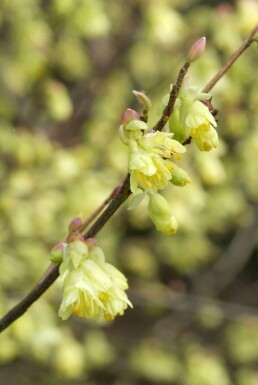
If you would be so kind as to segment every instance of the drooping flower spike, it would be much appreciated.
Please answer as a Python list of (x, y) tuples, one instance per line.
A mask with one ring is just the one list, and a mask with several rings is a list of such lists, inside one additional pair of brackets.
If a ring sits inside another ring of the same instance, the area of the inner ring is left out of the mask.
[(180, 154), (186, 151), (185, 147), (172, 138), (174, 134), (162, 132), (148, 132), (148, 127), (146, 123), (136, 119), (133, 119), (128, 122), (123, 123), (120, 127), (120, 135), (123, 142), (128, 146), (130, 151), (129, 156), (129, 171), (131, 175), (130, 182), (131, 190), (133, 194), (137, 194), (146, 191), (154, 192), (165, 188), (172, 177), (171, 172), (171, 166), (169, 160), (172, 156), (175, 160), (180, 158)]
[[(127, 281), (123, 274), (113, 266), (105, 261), (105, 257), (101, 248), (97, 246), (91, 237), (88, 243), (82, 237), (75, 234), (71, 241), (67, 243), (65, 247), (57, 247), (58, 250), (63, 249), (63, 261), (60, 266), (60, 275), (62, 280), (63, 298), (59, 311), (59, 315), (64, 321), (73, 313), (80, 317), (89, 318), (98, 320), (102, 319), (107, 320), (112, 320), (118, 315), (123, 315), (124, 311), (128, 306), (133, 307), (125, 292), (128, 287)], [(56, 251), (56, 246), (53, 252), (55, 257)]]
[(197, 88), (184, 86), (180, 91), (172, 114), (169, 120), (169, 125), (171, 132), (175, 133), (175, 138), (182, 142), (188, 137), (192, 137), (200, 151), (210, 151), (212, 148), (216, 148), (218, 144), (218, 136), (215, 128), (217, 124), (208, 107), (202, 101), (210, 98), (212, 96), (206, 93), (200, 92)]

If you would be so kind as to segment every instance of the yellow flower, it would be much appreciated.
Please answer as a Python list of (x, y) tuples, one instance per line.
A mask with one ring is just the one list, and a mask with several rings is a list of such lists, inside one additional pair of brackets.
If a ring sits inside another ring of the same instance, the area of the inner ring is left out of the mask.
[(198, 127), (194, 128), (190, 131), (190, 136), (194, 139), (197, 146), (201, 151), (209, 151), (218, 146), (218, 135), (215, 129), (206, 122)]
[(171, 174), (169, 170), (166, 165), (165, 161), (160, 157), (158, 155), (142, 151), (138, 151), (130, 154), (129, 167), (131, 175), (130, 182), (130, 186), (132, 193), (136, 194), (142, 191), (156, 191), (160, 189), (163, 189), (167, 186), (168, 182), (171, 178)]
[(217, 147), (218, 143), (218, 136), (216, 131), (214, 128), (217, 124), (208, 107), (201, 102), (201, 100), (208, 99), (211, 95), (204, 93), (198, 92), (198, 89), (191, 87), (189, 88), (183, 87), (180, 92), (175, 105), (174, 110), (169, 120), (169, 126), (171, 131), (175, 133), (175, 137), (181, 142), (190, 136), (193, 138), (198, 148), (202, 151), (209, 151), (213, 148)]
[(71, 243), (66, 243), (66, 247), (64, 247), (63, 252), (63, 260), (61, 264), (60, 265), (59, 270), (60, 276), (65, 277), (66, 274), (70, 271), (77, 268), (88, 255), (89, 250), (87, 244), (82, 240), (78, 238), (77, 238), (70, 242)]
[(176, 140), (172, 139), (173, 135), (172, 133), (162, 132), (156, 131), (158, 132), (151, 132), (147, 133), (140, 138), (139, 142), (139, 146), (146, 150), (154, 152), (165, 158), (169, 158), (174, 155), (186, 152), (186, 150), (184, 146)]
[(170, 166), (167, 160), (172, 156), (177, 159), (181, 156), (179, 154), (186, 151), (184, 146), (172, 138), (173, 134), (161, 132), (151, 132), (141, 136), (138, 140), (131, 140), (128, 144), (130, 149), (129, 162), (129, 171), (131, 175), (130, 184), (132, 193), (136, 194), (143, 191), (147, 191), (154, 192), (158, 190), (163, 189), (167, 186), (168, 182), (171, 178)]
[(63, 262), (60, 266), (60, 275), (63, 281), (63, 299), (59, 311), (59, 315), (64, 321), (73, 313), (80, 317), (98, 319), (104, 319), (109, 320), (115, 318), (116, 315), (122, 315), (127, 307), (132, 305), (128, 299), (125, 291), (128, 287), (127, 281), (124, 275), (113, 266), (105, 262), (105, 257), (102, 249), (96, 246), (88, 247), (86, 243), (79, 238), (69, 243), (66, 249), (66, 255)]

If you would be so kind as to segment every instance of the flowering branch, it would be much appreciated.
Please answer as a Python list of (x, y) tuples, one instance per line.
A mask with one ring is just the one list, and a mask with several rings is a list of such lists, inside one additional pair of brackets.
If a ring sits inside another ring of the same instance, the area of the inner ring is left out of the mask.
[[(129, 196), (131, 192), (130, 189), (130, 174), (128, 174), (122, 184), (113, 190), (111, 194), (95, 212), (83, 223), (79, 229), (82, 231), (100, 214), (100, 215), (87, 232), (82, 235), (85, 239), (90, 238), (95, 236)], [(29, 292), (27, 296), (23, 299), (6, 314), (0, 321), (0, 332), (4, 330), (22, 315), (23, 315), (30, 306), (49, 288), (59, 275), (59, 265), (54, 264), (52, 263), (35, 287)], [(161, 118), (153, 128), (154, 131), (161, 131), (171, 115), (180, 89), (187, 71), (190, 65), (189, 57), (186, 62), (180, 70), (178, 76), (176, 83), (172, 88), (169, 96), (169, 100), (163, 111)], [(250, 45), (254, 40), (254, 36), (258, 31), (258, 27), (257, 25), (241, 46), (214, 77), (206, 86), (203, 91), (205, 92), (210, 91), (219, 80), (240, 56)], [(184, 144), (187, 144), (187, 138)], [(104, 208), (108, 204), (105, 210)]]
[[(23, 299), (8, 312), (0, 321), (0, 333), (4, 330), (27, 311), (27, 310), (53, 283), (57, 279), (59, 275), (59, 265), (51, 263), (47, 270), (40, 280), (28, 294), (24, 299)], [(116, 195), (111, 201), (107, 208), (103, 212), (99, 218), (84, 235), (85, 239), (95, 236), (101, 229), (110, 218), (117, 210), (128, 197), (130, 195), (129, 182), (129, 176), (128, 174), (121, 186), (119, 186), (119, 191)], [(118, 189), (116, 188), (114, 191)]]

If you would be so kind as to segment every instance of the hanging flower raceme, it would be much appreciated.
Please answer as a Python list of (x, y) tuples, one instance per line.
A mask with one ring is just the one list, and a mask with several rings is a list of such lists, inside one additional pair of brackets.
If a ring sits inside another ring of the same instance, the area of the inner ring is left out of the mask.
[(69, 238), (68, 243), (57, 244), (51, 252), (52, 259), (55, 263), (62, 252), (63, 261), (60, 266), (60, 276), (62, 280), (63, 294), (63, 299), (59, 311), (59, 315), (64, 321), (73, 313), (80, 317), (89, 318), (99, 320), (101, 319), (110, 320), (114, 319), (116, 315), (123, 315), (124, 311), (128, 306), (133, 307), (125, 292), (128, 287), (127, 281), (124, 275), (112, 265), (105, 262), (105, 257), (102, 249), (96, 245), (96, 241), (93, 239), (85, 240), (79, 233), (74, 233)]
[(131, 110), (127, 110), (122, 119), (123, 124), (120, 127), (120, 136), (122, 141), (128, 146), (130, 151), (129, 158), (129, 171), (131, 175), (130, 182), (131, 191), (134, 195), (145, 191), (150, 192), (154, 192), (165, 188), (172, 177), (171, 170), (173, 167), (169, 160), (172, 156), (176, 160), (180, 158), (180, 154), (186, 151), (185, 147), (172, 138), (174, 134), (163, 132), (150, 132), (144, 133), (148, 128), (146, 123), (138, 119), (135, 111)]
[[(215, 120), (208, 107), (200, 101), (209, 99), (211, 95), (207, 93), (199, 92), (197, 88), (184, 86), (181, 89), (177, 98), (172, 115), (169, 119), (169, 124), (170, 130), (174, 133), (176, 138), (181, 142), (189, 137), (193, 138), (198, 148), (202, 151), (209, 151), (213, 148), (216, 148), (218, 144), (218, 136), (215, 128), (217, 125)], [(164, 103), (167, 98), (165, 96)]]

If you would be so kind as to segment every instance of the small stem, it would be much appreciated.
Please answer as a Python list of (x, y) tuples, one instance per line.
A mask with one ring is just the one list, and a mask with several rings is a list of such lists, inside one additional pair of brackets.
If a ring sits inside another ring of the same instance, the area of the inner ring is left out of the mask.
[(255, 39), (253, 39), (256, 33), (258, 33), (258, 25), (256, 25), (256, 26), (251, 32), (240, 47), (239, 48), (228, 60), (224, 65), (218, 72), (204, 88), (201, 92), (209, 92), (224, 75), (228, 70), (234, 63), (243, 53), (251, 44), (254, 40)]
[[(12, 324), (12, 323), (25, 313), (30, 306), (48, 289), (59, 276), (59, 265), (51, 263), (47, 270), (41, 278), (39, 282), (35, 285), (25, 298), (23, 299), (8, 312), (0, 321), (0, 333)], [(130, 194), (130, 175), (128, 174), (125, 179), (123, 183), (114, 190), (108, 200), (112, 195), (112, 199), (110, 203), (98, 219), (92, 226), (86, 234), (84, 234), (85, 239), (95, 236), (128, 197)]]
[(161, 117), (154, 127), (151, 129), (154, 131), (160, 131), (163, 129), (172, 113), (178, 94), (183, 82), (185, 76), (190, 65), (190, 63), (186, 62), (180, 70), (177, 79), (175, 86), (174, 84), (171, 90), (168, 103), (164, 109)]
[(130, 174), (127, 174), (127, 175), (123, 183), (119, 188), (119, 192), (114, 199), (112, 199), (110, 203), (99, 218), (84, 235), (85, 239), (93, 237), (97, 234), (111, 217), (118, 209), (121, 205), (129, 196), (131, 192), (130, 189)]
[(190, 137), (186, 138), (182, 143), (183, 147), (184, 146), (191, 143), (192, 139), (191, 135)]

